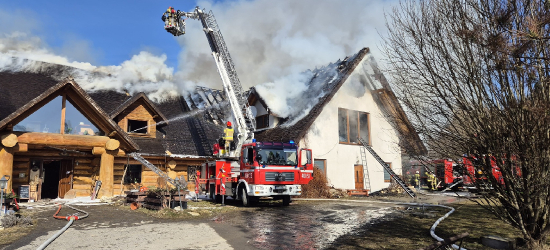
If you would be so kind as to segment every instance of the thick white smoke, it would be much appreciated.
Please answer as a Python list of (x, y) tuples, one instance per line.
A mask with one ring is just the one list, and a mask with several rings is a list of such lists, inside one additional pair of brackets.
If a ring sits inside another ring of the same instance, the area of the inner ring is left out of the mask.
[(166, 55), (157, 56), (147, 52), (143, 51), (117, 66), (95, 66), (86, 62), (71, 61), (66, 57), (58, 55), (48, 48), (39, 37), (31, 36), (18, 31), (0, 36), (0, 69), (14, 71), (37, 72), (49, 69), (43, 62), (69, 66), (73, 68), (65, 68), (65, 72), (55, 76), (62, 77), (72, 75), (77, 83), (85, 89), (90, 91), (99, 90), (106, 90), (127, 91), (131, 93), (144, 92), (155, 101), (160, 101), (186, 93), (194, 89), (194, 84), (179, 78), (179, 73), (174, 73), (174, 69), (166, 65)]
[[(309, 101), (301, 102), (307, 106), (296, 105), (295, 100), (307, 90), (306, 83), (311, 79), (300, 73), (322, 66), (356, 53), (363, 47), (369, 47), (375, 57), (381, 58), (381, 54), (377, 47), (380, 40), (380, 34), (385, 32), (384, 10), (389, 10), (396, 1), (378, 0), (365, 1), (361, 0), (335, 1), (303, 0), (299, 1), (285, 0), (278, 1), (266, 0), (241, 0), (228, 2), (197, 1), (199, 6), (207, 10), (212, 10), (231, 54), (244, 89), (258, 85), (257, 89), (273, 112), (283, 117), (297, 116), (317, 101), (314, 97)], [(211, 87), (220, 88), (221, 82), (212, 59), (200, 22), (193, 20), (187, 20), (187, 34), (177, 39), (184, 48), (180, 54), (180, 60), (186, 60), (186, 64), (180, 66), (180, 70), (186, 79)]]
[[(275, 1), (267, 0), (239, 0), (222, 2), (216, 1), (198, 1), (196, 4), (214, 13), (234, 61), (244, 89), (260, 84), (258, 88), (274, 112), (279, 113), (283, 116), (295, 114), (305, 108), (288, 102), (293, 99), (286, 97), (298, 96), (304, 91), (306, 78), (300, 72), (322, 66), (345, 56), (357, 53), (362, 47), (370, 47), (375, 57), (380, 55), (377, 46), (380, 34), (385, 31), (383, 11), (391, 8), (392, 1), (384, 0), (370, 0), (329, 1), (307, 0), (296, 1), (288, 0)], [(27, 59), (60, 64), (82, 69), (70, 72), (83, 87), (90, 90), (112, 89), (134, 93), (140, 91), (148, 92), (149, 97), (159, 100), (178, 95), (194, 89), (195, 84), (221, 89), (221, 83), (199, 20), (187, 20), (187, 34), (177, 38), (182, 47), (179, 57), (179, 67), (176, 71), (165, 64), (166, 56), (143, 52), (116, 66), (96, 66), (87, 62), (82, 62), (59, 55), (59, 51), (52, 50), (37, 35), (30, 35), (40, 29), (40, 24), (27, 15), (20, 13), (10, 13), (0, 10), (0, 21), (18, 25), (3, 25), (0, 29), (0, 68), (15, 70), (38, 70), (41, 66), (20, 59)], [(19, 58), (14, 63), (13, 57)]]

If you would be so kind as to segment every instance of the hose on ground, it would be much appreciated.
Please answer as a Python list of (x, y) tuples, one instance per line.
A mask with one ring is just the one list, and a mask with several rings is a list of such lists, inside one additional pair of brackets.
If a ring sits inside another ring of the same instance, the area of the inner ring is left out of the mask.
[(60, 204), (58, 209), (54, 215), (53, 216), (54, 218), (59, 219), (67, 219), (68, 223), (60, 230), (54, 235), (51, 237), (45, 242), (38, 247), (37, 250), (42, 250), (46, 248), (46, 247), (63, 233), (73, 224), (75, 220), (82, 219), (88, 217), (89, 214), (83, 210), (77, 209), (69, 205), (65, 204), (67, 206), (72, 209), (85, 214), (84, 216), (80, 216), (76, 213), (72, 215), (64, 216), (57, 216), (62, 207), (62, 204)]
[[(430, 207), (440, 207), (448, 209), (450, 209), (450, 211), (445, 214), (445, 215), (441, 217), (434, 223), (430, 229), (430, 235), (436, 240), (440, 242), (444, 240), (444, 239), (440, 237), (435, 234), (435, 230), (438, 225), (442, 221), (455, 211), (456, 210), (452, 207), (441, 205), (424, 204), (418, 203), (402, 203), (400, 204), (407, 205), (419, 206)], [(468, 250), (455, 244), (450, 245), (455, 249), (464, 250)]]

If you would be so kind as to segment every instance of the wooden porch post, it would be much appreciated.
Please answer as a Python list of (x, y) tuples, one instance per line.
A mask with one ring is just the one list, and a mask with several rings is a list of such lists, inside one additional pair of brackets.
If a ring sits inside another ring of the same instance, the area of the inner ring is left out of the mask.
[(105, 197), (113, 197), (114, 171), (114, 157), (118, 152), (118, 150), (115, 151), (105, 150), (105, 152), (101, 154), (100, 167), (100, 171), (99, 178), (102, 183), (98, 196), (98, 198)]
[(12, 150), (7, 148), (3, 147), (0, 146), (0, 178), (5, 175), (9, 175), (9, 180), (5, 191), (11, 193), (13, 176), (13, 154)]

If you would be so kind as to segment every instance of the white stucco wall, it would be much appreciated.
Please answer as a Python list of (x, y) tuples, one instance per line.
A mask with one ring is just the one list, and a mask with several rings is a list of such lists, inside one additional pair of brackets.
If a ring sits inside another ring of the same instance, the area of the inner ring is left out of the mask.
[[(350, 189), (355, 189), (354, 164), (361, 164), (360, 145), (348, 145), (339, 143), (338, 116), (338, 108), (360, 111), (369, 113), (371, 144), (373, 148), (385, 162), (390, 162), (395, 173), (401, 173), (401, 151), (398, 145), (398, 133), (383, 116), (367, 86), (378, 86), (373, 82), (372, 70), (367, 62), (371, 58), (367, 56), (356, 68), (333, 98), (325, 107), (319, 116), (312, 125), (306, 135), (300, 142), (301, 147), (312, 148), (314, 159), (325, 159), (327, 176), (330, 184), (337, 188)], [(370, 178), (371, 192), (379, 190), (388, 186), (390, 182), (384, 182), (383, 168), (368, 151), (366, 151), (368, 172)]]

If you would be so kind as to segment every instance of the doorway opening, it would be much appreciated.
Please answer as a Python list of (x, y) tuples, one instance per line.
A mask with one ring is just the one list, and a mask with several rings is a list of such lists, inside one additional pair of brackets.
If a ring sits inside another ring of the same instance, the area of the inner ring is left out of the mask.
[(47, 161), (49, 162), (44, 161), (43, 166), (42, 175), (44, 179), (42, 184), (41, 197), (43, 199), (47, 198), (54, 199), (58, 197), (59, 184), (60, 178), (60, 173), (61, 161)]

